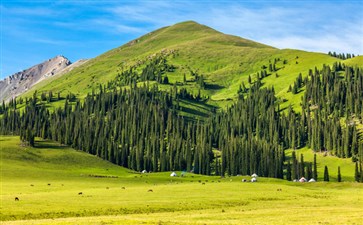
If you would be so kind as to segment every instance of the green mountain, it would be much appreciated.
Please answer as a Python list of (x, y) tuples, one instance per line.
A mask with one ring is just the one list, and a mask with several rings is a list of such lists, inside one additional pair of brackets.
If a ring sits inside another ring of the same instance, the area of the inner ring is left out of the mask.
[[(206, 86), (200, 93), (204, 96), (209, 96), (209, 104), (223, 106), (232, 99), (236, 99), (239, 86), (244, 82), (248, 87), (248, 77), (251, 76), (252, 80), (257, 80), (257, 73), (261, 72), (262, 68), (266, 68), (270, 75), (264, 79), (264, 86), (274, 86), (277, 95), (291, 101), (285, 104), (294, 104), (298, 99), (287, 93), (288, 87), (293, 84), (299, 74), (307, 75), (309, 69), (320, 68), (325, 64), (329, 65), (341, 60), (326, 54), (287, 49), (279, 49), (235, 36), (227, 35), (205, 26), (192, 21), (187, 21), (154, 31), (132, 41), (118, 48), (109, 51), (89, 61), (83, 65), (60, 77), (56, 77), (40, 83), (31, 89), (24, 96), (31, 96), (36, 89), (39, 94), (51, 90), (66, 95), (71, 92), (81, 99), (101, 84), (103, 85), (110, 81), (114, 80), (119, 72), (134, 66), (140, 71), (147, 64), (148, 60), (157, 54), (165, 54), (168, 64), (176, 68), (171, 72), (166, 70), (165, 74), (169, 79), (169, 85), (159, 85), (161, 89), (169, 90), (171, 85), (175, 84), (197, 94), (199, 87), (194, 81), (193, 73), (203, 76)], [(269, 65), (277, 60), (274, 72), (268, 71)], [(362, 61), (356, 60), (351, 62), (361, 65)], [(187, 82), (183, 82), (185, 77)]]
[[(25, 145), (36, 146), (34, 136), (52, 140), (92, 154), (116, 164), (137, 171), (145, 170), (159, 172), (174, 170), (183, 170), (206, 175), (232, 175), (257, 173), (261, 176), (293, 180), (301, 177), (316, 178), (318, 172), (321, 180), (322, 167), (312, 160), (315, 152), (319, 159), (329, 156), (349, 159), (346, 167), (341, 164), (343, 173), (349, 171), (350, 180), (362, 181), (363, 143), (362, 137), (363, 117), (363, 90), (362, 57), (332, 53), (326, 54), (287, 49), (278, 49), (238, 37), (224, 34), (194, 22), (184, 22), (154, 31), (86, 62), (61, 76), (55, 76), (38, 84), (20, 98), (0, 107), (0, 134), (17, 134)], [(304, 153), (308, 161), (304, 160)]]
[[(84, 224), (97, 223), (128, 224), (185, 224), (257, 223), (265, 224), (267, 214), (269, 224), (294, 223), (298, 224), (323, 223), (361, 223), (363, 167), (363, 57), (332, 53), (326, 54), (289, 49), (279, 49), (234, 36), (224, 34), (205, 26), (189, 21), (154, 31), (64, 72), (39, 82), (23, 95), (0, 105), (0, 129), (1, 201), (7, 207), (1, 207), (0, 220), (12, 224)], [(258, 174), (258, 182), (251, 178)]]

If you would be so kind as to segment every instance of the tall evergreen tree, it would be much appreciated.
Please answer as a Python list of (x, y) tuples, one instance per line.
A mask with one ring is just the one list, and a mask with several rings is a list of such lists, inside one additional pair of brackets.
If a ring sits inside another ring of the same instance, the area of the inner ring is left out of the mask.
[(358, 182), (360, 181), (360, 174), (358, 168), (358, 162), (355, 162), (355, 181)]
[(314, 157), (313, 168), (314, 166), (313, 171), (313, 179), (317, 181), (318, 179), (317, 164), (316, 154), (314, 154)]
[(342, 181), (341, 173), (340, 168), (340, 166), (338, 166), (338, 170), (337, 181), (340, 182)]
[(328, 168), (329, 167), (325, 166), (324, 171), (324, 181), (329, 182), (329, 175)]

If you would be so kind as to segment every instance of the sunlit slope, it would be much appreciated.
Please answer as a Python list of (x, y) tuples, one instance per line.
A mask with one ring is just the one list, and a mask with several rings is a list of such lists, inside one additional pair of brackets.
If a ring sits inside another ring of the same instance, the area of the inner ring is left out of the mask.
[[(39, 84), (29, 91), (25, 96), (31, 96), (35, 89), (40, 92), (47, 91), (60, 92), (65, 95), (71, 92), (81, 99), (94, 89), (98, 89), (99, 85), (112, 81), (120, 70), (125, 70), (138, 64), (141, 69), (149, 58), (164, 51), (174, 51), (175, 55), (167, 57), (168, 63), (176, 67), (175, 71), (167, 73), (170, 83), (169, 85), (159, 85), (162, 90), (169, 90), (172, 85), (176, 84), (180, 87), (185, 87), (191, 92), (196, 94), (200, 89), (195, 82), (190, 82), (192, 78), (190, 70), (204, 76), (207, 87), (201, 90), (201, 95), (208, 96), (211, 104), (222, 106), (231, 100), (236, 99), (239, 86), (244, 82), (248, 86), (248, 77), (251, 76), (252, 82), (257, 79), (256, 73), (265, 68), (269, 76), (263, 79), (264, 86), (274, 86), (278, 96), (289, 100), (286, 104), (299, 105), (295, 103), (301, 99), (287, 93), (289, 85), (293, 84), (299, 74), (307, 75), (309, 69), (321, 68), (324, 64), (328, 65), (341, 60), (325, 54), (288, 49), (278, 49), (249, 40), (234, 36), (224, 34), (206, 26), (190, 21), (163, 28), (147, 34), (120, 47), (109, 51), (87, 62), (83, 65), (62, 76)], [(276, 61), (276, 71), (269, 72), (269, 64)], [(361, 64), (360, 60), (351, 59), (357, 64)], [(183, 84), (184, 74), (188, 82)]]
[(343, 63), (350, 66), (356, 66), (363, 67), (363, 56), (356, 56), (356, 57), (344, 60)]

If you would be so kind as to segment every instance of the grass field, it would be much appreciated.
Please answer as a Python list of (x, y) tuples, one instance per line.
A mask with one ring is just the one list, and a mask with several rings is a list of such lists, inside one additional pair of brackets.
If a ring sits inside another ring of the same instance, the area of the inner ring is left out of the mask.
[[(209, 96), (208, 104), (224, 108), (238, 98), (237, 92), (243, 81), (248, 86), (248, 77), (251, 76), (253, 80), (257, 79), (256, 73), (261, 71), (263, 66), (268, 67), (275, 59), (279, 59), (276, 64), (277, 72), (271, 72), (269, 76), (263, 79), (264, 86), (269, 88), (273, 86), (278, 96), (287, 100), (282, 107), (292, 105), (299, 112), (300, 97), (287, 92), (289, 85), (293, 85), (300, 72), (304, 76), (308, 75), (308, 70), (316, 68), (321, 69), (323, 65), (331, 65), (335, 62), (343, 60), (321, 53), (309, 52), (291, 49), (278, 49), (249, 40), (234, 36), (224, 34), (213, 29), (191, 21), (187, 21), (154, 31), (90, 60), (62, 76), (55, 76), (32, 87), (23, 97), (31, 97), (36, 89), (39, 95), (50, 90), (54, 93), (60, 92), (64, 98), (70, 91), (82, 100), (93, 88), (97, 91), (100, 84), (104, 85), (115, 78), (121, 67), (128, 68), (138, 62), (146, 62), (149, 57), (164, 50), (172, 50), (178, 53), (167, 58), (168, 63), (176, 67), (175, 72), (167, 72), (171, 85), (159, 84), (160, 90), (171, 90), (172, 85), (178, 83), (179, 87), (185, 88), (192, 93), (197, 94), (199, 89), (195, 82), (191, 82), (192, 78), (190, 70), (196, 72), (204, 77), (207, 84), (206, 88), (201, 90), (202, 96)], [(346, 64), (362, 66), (362, 56), (355, 59), (346, 60)], [(50, 103), (50, 107), (59, 106), (58, 102)], [(182, 85), (184, 73), (188, 82)]]
[[(349, 182), (335, 183), (337, 182), (297, 183), (267, 178), (259, 178), (258, 183), (241, 183), (243, 176), (223, 178), (210, 176), (203, 176), (187, 173), (185, 177), (169, 177), (170, 172), (142, 174), (117, 166), (91, 155), (65, 147), (53, 142), (37, 140), (36, 148), (22, 147), (18, 137), (0, 136), (1, 158), (1, 224), (338, 224), (362, 224), (363, 192), (363, 184)], [(329, 164), (347, 163), (350, 167), (349, 162), (334, 158)], [(307, 149), (303, 149), (306, 162), (310, 157)], [(343, 180), (349, 180), (347, 173), (343, 171)], [(319, 157), (318, 162), (331, 159)], [(19, 201), (14, 201), (15, 197), (19, 197)]]

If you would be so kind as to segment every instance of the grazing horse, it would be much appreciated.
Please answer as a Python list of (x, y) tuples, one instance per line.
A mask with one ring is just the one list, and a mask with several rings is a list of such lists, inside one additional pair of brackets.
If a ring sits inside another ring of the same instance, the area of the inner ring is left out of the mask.
[(15, 197), (15, 201), (19, 201), (19, 198), (17, 197)]
[(149, 189), (148, 192), (153, 192), (153, 190), (151, 189)]
[(78, 195), (82, 195), (84, 193), (80, 192), (79, 191)]

